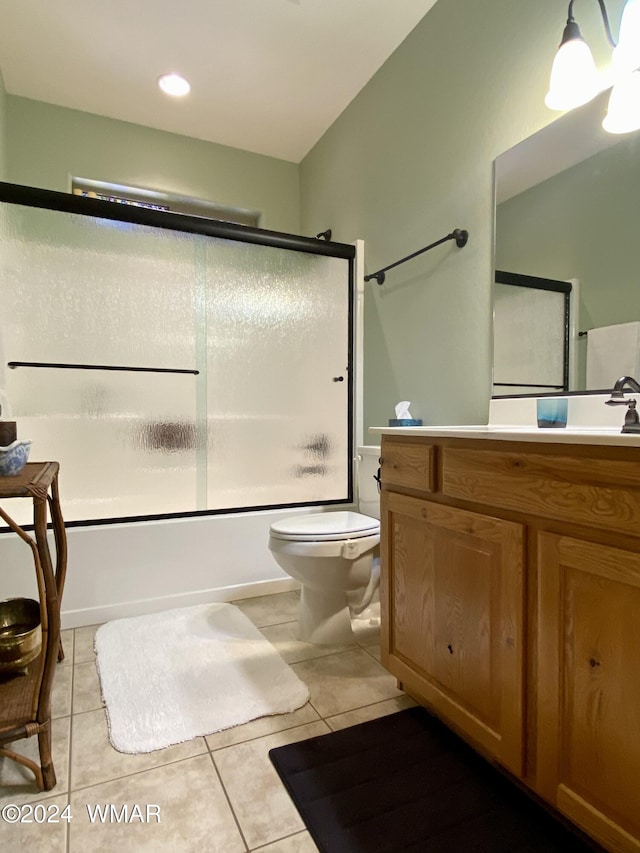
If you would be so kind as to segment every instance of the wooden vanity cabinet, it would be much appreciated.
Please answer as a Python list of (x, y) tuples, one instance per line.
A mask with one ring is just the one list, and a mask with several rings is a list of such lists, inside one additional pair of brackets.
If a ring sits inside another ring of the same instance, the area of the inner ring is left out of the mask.
[(540, 533), (538, 548), (538, 644), (537, 667), (539, 737), (536, 741), (537, 789), (542, 795), (613, 851), (640, 851), (640, 554), (549, 533)]
[(523, 534), (522, 525), (386, 491), (382, 497), (383, 538), (386, 564), (390, 571), (389, 583), (385, 585), (385, 608), (388, 612), (385, 655), (387, 665), (405, 686), (423, 696), (433, 710), (466, 733), (517, 775), (523, 771), (523, 572)]
[(494, 759), (610, 850), (640, 853), (640, 447), (606, 447), (458, 438), (383, 435), (381, 453), (382, 661), (410, 693), (483, 752)]

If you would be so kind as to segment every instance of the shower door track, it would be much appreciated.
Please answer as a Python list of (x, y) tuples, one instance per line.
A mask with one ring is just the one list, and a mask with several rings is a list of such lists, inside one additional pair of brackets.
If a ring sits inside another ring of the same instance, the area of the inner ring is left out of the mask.
[(196, 369), (164, 368), (157, 368), (137, 366), (92, 365), (88, 364), (64, 363), (35, 362), (19, 361), (9, 361), (6, 365), (12, 369), (20, 367), (66, 369), (100, 370), (111, 371), (148, 372), (159, 373), (199, 375), (200, 371)]
[(356, 249), (353, 245), (252, 227), (203, 217), (117, 204), (113, 202), (0, 181), (0, 202), (53, 210), (81, 215), (179, 231), (314, 254), (346, 259), (353, 263)]

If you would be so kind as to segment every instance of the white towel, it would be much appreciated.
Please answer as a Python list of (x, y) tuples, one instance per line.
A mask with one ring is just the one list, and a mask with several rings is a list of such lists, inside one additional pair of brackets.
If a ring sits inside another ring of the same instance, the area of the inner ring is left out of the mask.
[(624, 375), (632, 376), (640, 381), (640, 321), (590, 329), (587, 338), (587, 353), (586, 380), (587, 390), (610, 390), (618, 378)]

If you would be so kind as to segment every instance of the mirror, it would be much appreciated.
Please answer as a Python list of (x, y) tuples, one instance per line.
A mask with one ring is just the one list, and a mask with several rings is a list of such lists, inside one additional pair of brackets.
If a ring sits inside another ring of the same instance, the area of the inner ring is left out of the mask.
[[(555, 364), (566, 350), (567, 361), (563, 375), (569, 391), (609, 390), (618, 375), (640, 369), (640, 132), (622, 135), (607, 134), (601, 126), (609, 95), (606, 91), (588, 104), (568, 113), (496, 159), (495, 268), (499, 273), (572, 284), (569, 301), (556, 299), (558, 308), (552, 306), (542, 291), (537, 294), (545, 302), (542, 310), (537, 298), (518, 299), (503, 294), (498, 284), (494, 288), (494, 382), (500, 382), (500, 374), (519, 362), (527, 376), (515, 383), (494, 386), (494, 395), (553, 393), (550, 386), (558, 384), (556, 367), (550, 381), (549, 351), (553, 348)], [(624, 341), (624, 357), (616, 354), (612, 361), (598, 362), (613, 333), (616, 348)], [(631, 323), (615, 333), (603, 331), (602, 327)], [(552, 343), (545, 338), (547, 326), (554, 329)], [(599, 329), (591, 338), (590, 351), (588, 330)], [(540, 316), (551, 318), (540, 324)]]

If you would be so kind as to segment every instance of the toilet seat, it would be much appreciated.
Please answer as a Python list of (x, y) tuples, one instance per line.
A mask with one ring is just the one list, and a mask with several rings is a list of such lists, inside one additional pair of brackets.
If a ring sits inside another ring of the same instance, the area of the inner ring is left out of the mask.
[(349, 540), (370, 537), (379, 533), (380, 524), (379, 520), (359, 513), (348, 511), (342, 511), (295, 516), (273, 523), (270, 528), (270, 533), (273, 538), (295, 542), (325, 542)]

